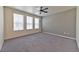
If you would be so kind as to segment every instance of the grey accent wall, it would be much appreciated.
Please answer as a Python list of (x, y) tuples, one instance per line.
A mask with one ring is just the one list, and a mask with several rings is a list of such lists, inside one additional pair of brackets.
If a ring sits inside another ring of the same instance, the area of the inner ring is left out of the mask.
[(76, 36), (76, 8), (71, 9), (66, 11), (61, 12), (51, 15), (43, 17), (42, 22), (42, 30), (43, 32), (47, 32), (61, 35), (69, 37), (71, 37), (75, 38)]

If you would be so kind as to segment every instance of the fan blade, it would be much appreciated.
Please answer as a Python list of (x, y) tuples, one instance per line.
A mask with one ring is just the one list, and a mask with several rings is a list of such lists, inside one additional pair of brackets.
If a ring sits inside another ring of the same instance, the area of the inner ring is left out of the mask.
[(42, 10), (41, 12), (47, 13), (47, 11)]
[(40, 10), (40, 15), (42, 12), (47, 13), (49, 11), (45, 11), (49, 8), (44, 8), (43, 10), (43, 6), (41, 6), (39, 12)]
[(46, 9), (41, 9), (43, 10), (47, 10), (49, 8), (44, 8)]

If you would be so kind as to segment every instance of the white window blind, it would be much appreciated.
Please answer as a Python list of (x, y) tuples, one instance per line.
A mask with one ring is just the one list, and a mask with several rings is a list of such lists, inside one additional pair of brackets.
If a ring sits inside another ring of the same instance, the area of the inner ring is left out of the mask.
[(33, 17), (27, 16), (27, 20), (26, 18), (27, 22), (26, 20), (27, 24), (26, 29), (33, 29)]
[(20, 30), (24, 30), (24, 22), (23, 18), (24, 20), (24, 15), (22, 15), (14, 13), (13, 16), (13, 23), (14, 21), (13, 26), (13, 30), (16, 31)]
[(39, 18), (35, 18), (35, 29), (39, 29)]

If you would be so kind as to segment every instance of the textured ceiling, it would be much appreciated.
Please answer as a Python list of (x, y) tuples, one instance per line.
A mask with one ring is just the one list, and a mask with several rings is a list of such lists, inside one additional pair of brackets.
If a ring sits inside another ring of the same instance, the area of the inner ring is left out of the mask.
[(48, 7), (48, 13), (46, 14), (44, 13), (40, 14), (39, 12), (40, 6), (11, 6), (9, 7), (17, 9), (28, 12), (32, 14), (34, 14), (40, 16), (46, 16), (56, 13), (68, 10), (74, 8), (76, 7), (74, 6), (43, 6), (45, 7), (43, 8)]

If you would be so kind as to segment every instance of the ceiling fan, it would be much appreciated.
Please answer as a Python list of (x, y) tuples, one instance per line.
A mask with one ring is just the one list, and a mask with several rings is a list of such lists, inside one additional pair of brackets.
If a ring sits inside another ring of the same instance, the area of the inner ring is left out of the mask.
[(39, 12), (40, 10), (40, 15), (43, 11), (43, 13), (48, 13), (47, 9), (48, 11), (48, 8), (43, 8), (45, 7), (41, 6)]

